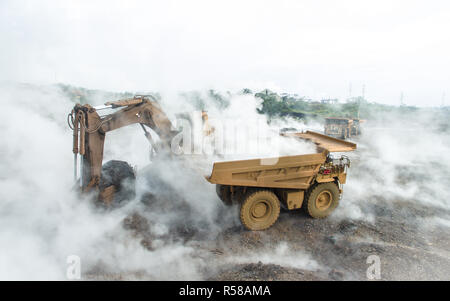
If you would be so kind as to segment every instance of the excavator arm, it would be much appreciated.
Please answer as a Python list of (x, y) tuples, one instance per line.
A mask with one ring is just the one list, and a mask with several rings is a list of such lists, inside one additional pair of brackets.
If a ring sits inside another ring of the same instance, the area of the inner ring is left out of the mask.
[[(99, 193), (99, 198), (102, 199), (102, 191), (99, 190), (102, 168), (104, 145), (106, 133), (132, 124), (140, 124), (144, 129), (146, 137), (152, 142), (150, 135), (146, 130), (144, 126), (148, 126), (158, 134), (161, 142), (157, 145), (153, 144), (153, 146), (158, 153), (169, 155), (171, 147), (171, 142), (173, 138), (178, 132), (172, 130), (172, 124), (157, 102), (150, 96), (135, 96), (137, 97), (111, 102), (107, 102), (104, 106), (98, 107), (93, 107), (87, 104), (83, 105), (77, 104), (69, 115), (69, 124), (73, 130), (73, 148), (75, 167), (75, 178), (77, 178), (77, 159), (79, 154), (81, 158), (80, 166), (80, 184), (82, 192), (89, 192), (95, 190)], [(121, 109), (113, 113), (103, 116), (98, 115), (98, 110), (107, 108)]]

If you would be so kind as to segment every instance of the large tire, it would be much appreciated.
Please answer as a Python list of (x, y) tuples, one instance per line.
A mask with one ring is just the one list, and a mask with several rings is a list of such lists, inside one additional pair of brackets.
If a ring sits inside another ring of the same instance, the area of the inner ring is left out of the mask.
[(232, 205), (232, 198), (230, 186), (217, 184), (216, 187), (216, 192), (218, 196), (225, 205), (230, 206)]
[(102, 166), (101, 177), (99, 186), (100, 192), (105, 191), (105, 189), (110, 189), (113, 185), (113, 195), (111, 199), (105, 201), (106, 205), (114, 207), (122, 204), (129, 200), (133, 199), (135, 196), (135, 179), (136, 179), (133, 168), (126, 162), (117, 160), (111, 160), (106, 163)]
[(278, 197), (272, 192), (268, 190), (257, 190), (249, 193), (244, 199), (241, 205), (240, 212), (240, 218), (243, 225), (250, 230), (264, 230), (270, 227), (275, 223), (279, 216), (280, 210), (280, 203)]
[(318, 184), (312, 187), (308, 192), (302, 207), (311, 217), (316, 218), (324, 218), (330, 215), (339, 204), (340, 195), (338, 186), (333, 182), (325, 183)]

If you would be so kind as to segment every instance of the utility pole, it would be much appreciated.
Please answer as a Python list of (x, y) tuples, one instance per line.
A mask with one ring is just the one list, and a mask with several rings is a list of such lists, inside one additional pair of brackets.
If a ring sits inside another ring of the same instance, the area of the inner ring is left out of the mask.
[(359, 120), (360, 116), (360, 109), (361, 101), (364, 100), (365, 100), (365, 85), (363, 82), (362, 89), (362, 98), (358, 98), (358, 102), (357, 117)]
[(358, 103), (357, 117), (359, 121), (360, 118), (360, 103)]

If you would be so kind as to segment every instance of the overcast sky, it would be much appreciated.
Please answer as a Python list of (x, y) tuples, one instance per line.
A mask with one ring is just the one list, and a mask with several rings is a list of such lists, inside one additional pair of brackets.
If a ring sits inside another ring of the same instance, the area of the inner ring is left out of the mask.
[(210, 0), (200, 1), (98, 1), (0, 0), (0, 80), (40, 83), (62, 82), (92, 88), (113, 90), (172, 91), (211, 88), (233, 91), (245, 87), (260, 89), (267, 87), (282, 92), (296, 93), (317, 99), (324, 97), (347, 98), (351, 92), (352, 96), (361, 95), (364, 84), (366, 99), (384, 103), (399, 104), (401, 91), (408, 105), (440, 105), (445, 91), (446, 104), (450, 105), (450, 1), (376, 0), (298, 1), (214, 1)]

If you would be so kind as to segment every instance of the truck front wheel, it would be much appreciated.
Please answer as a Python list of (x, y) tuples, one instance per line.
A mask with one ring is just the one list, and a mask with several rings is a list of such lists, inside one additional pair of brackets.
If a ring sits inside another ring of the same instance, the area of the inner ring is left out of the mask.
[(269, 228), (275, 223), (279, 216), (280, 210), (280, 203), (278, 197), (272, 192), (268, 190), (258, 190), (250, 193), (245, 197), (240, 209), (240, 218), (243, 225), (250, 230), (263, 230)]
[(303, 206), (305, 210), (311, 217), (316, 218), (324, 218), (330, 215), (333, 210), (338, 206), (339, 202), (340, 195), (339, 190), (337, 186), (333, 181), (328, 183), (322, 183), (315, 186), (308, 192), (304, 202)]

